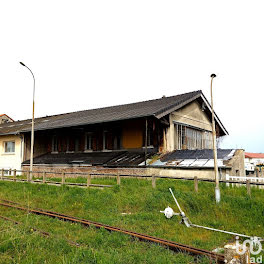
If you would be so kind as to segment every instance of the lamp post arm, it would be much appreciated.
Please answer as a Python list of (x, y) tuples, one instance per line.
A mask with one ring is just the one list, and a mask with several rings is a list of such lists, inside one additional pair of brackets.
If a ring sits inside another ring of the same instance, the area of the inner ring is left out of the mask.
[(35, 94), (35, 77), (32, 71), (28, 66), (24, 65), (24, 67), (25, 67), (31, 72), (33, 79), (33, 100), (34, 102)]

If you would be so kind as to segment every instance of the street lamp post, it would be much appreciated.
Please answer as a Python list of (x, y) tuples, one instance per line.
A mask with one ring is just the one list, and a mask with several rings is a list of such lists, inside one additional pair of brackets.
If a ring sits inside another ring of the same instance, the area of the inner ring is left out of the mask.
[(220, 196), (219, 179), (218, 169), (217, 158), (216, 139), (215, 122), (214, 114), (213, 101), (213, 97), (212, 86), (213, 80), (216, 76), (215, 74), (211, 74), (211, 99), (212, 117), (212, 126), (213, 144), (214, 162), (215, 181), (215, 195), (216, 203), (219, 203), (220, 201)]
[(33, 101), (32, 118), (32, 122), (31, 139), (31, 145), (30, 162), (30, 174), (29, 181), (33, 180), (32, 179), (33, 164), (33, 160), (34, 144), (34, 116), (35, 100), (35, 78), (33, 73), (29, 67), (27, 66), (22, 62), (20, 62), (21, 65), (25, 67), (31, 72), (33, 79)]

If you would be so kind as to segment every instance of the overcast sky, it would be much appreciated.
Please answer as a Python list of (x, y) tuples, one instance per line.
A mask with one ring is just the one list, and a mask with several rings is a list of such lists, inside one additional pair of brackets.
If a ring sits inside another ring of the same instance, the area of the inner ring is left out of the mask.
[(264, 32), (263, 1), (224, 0), (218, 1), (210, 0), (160, 1), (132, 0), (83, 1), (49, 0), (41, 1), (14, 0), (0, 2), (0, 60), (0, 83), (1, 91), (0, 114), (5, 113), (16, 120), (31, 118), (32, 104), (32, 78), (29, 71), (18, 63), (22, 61), (32, 69), (36, 78), (36, 117), (158, 98), (201, 89), (210, 101), (210, 74), (214, 72), (218, 76), (214, 81), (214, 103), (216, 112), (231, 135), (224, 140), (222, 147), (229, 148), (242, 148), (251, 152), (264, 152), (264, 110)]

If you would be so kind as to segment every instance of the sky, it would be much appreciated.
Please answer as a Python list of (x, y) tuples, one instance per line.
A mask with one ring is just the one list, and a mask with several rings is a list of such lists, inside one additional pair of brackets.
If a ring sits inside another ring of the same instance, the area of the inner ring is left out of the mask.
[(201, 90), (210, 101), (210, 73), (217, 74), (213, 84), (214, 94), (214, 109), (229, 133), (222, 143), (221, 148), (242, 148), (249, 152), (264, 152), (264, 123), (263, 119), (264, 91), (264, 36), (263, 32), (264, 18), (263, 14), (264, 6), (263, 1), (225, 0), (190, 0), (180, 1), (114, 0), (108, 1), (98, 0), (46, 1), (13, 0), (0, 2), (0, 85), (1, 91), (0, 114), (4, 113), (16, 120), (31, 118), (32, 112), (32, 95), (33, 83), (31, 73), (18, 63), (22, 60), (33, 72), (36, 79), (36, 117), (50, 115), (159, 98), (197, 90)]

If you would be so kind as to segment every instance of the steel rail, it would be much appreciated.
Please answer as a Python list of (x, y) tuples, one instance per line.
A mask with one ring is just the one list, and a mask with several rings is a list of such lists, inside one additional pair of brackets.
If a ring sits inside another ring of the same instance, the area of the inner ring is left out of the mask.
[[(53, 236), (51, 234), (47, 232), (33, 227), (31, 227), (27, 228), (34, 231), (35, 232), (36, 232), (45, 237), (49, 237)], [(24, 223), (20, 222), (17, 221), (7, 217), (3, 216), (0, 215), (0, 219), (7, 221), (14, 223), (12, 224), (20, 225), (24, 226)], [(69, 240), (66, 239), (67, 243), (73, 246), (79, 247), (80, 245), (80, 244), (73, 241)], [(54, 237), (56, 237), (55, 235)]]
[(165, 246), (175, 251), (184, 251), (189, 253), (193, 255), (201, 255), (206, 256), (217, 261), (218, 264), (222, 264), (226, 262), (224, 262), (224, 255), (215, 253), (207, 250), (201, 249), (186, 245), (171, 241), (143, 234), (130, 231), (116, 227), (92, 221), (54, 212), (41, 209), (33, 209), (28, 207), (24, 207), (17, 203), (11, 201), (5, 200), (1, 200), (0, 205), (6, 207), (13, 208), (25, 211), (39, 215), (43, 215), (62, 220), (81, 224), (85, 226), (94, 226), (97, 228), (103, 228), (109, 231), (113, 231), (118, 232), (132, 236), (141, 240), (157, 243)]

